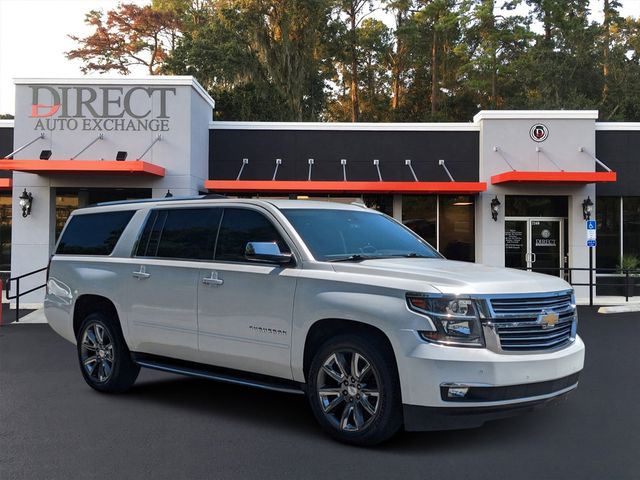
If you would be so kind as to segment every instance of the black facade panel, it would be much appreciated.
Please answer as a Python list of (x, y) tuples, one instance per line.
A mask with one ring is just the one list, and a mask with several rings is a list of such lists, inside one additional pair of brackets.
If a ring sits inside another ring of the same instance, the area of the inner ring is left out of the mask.
[[(0, 127), (0, 158), (3, 158), (7, 155), (13, 151), (13, 128), (8, 128)], [(0, 171), (0, 178), (12, 178), (12, 172), (8, 171)]]
[(276, 158), (282, 159), (277, 176), (277, 180), (306, 180), (308, 176), (308, 159), (313, 158), (312, 180), (343, 180), (340, 158), (347, 159), (347, 179), (353, 181), (378, 181), (378, 175), (372, 159), (379, 159), (382, 178), (386, 181), (414, 181), (410, 171), (405, 164), (405, 159), (410, 159), (419, 181), (450, 181), (445, 172), (437, 162), (443, 158), (456, 181), (479, 181), (479, 131), (361, 131), (339, 130), (245, 130), (211, 129), (209, 135), (209, 178), (217, 180), (236, 180), (243, 158), (249, 158), (249, 164), (243, 169), (242, 180), (272, 180)]
[(598, 184), (596, 188), (597, 195), (604, 196), (640, 196), (640, 131), (634, 130), (621, 130), (617, 131), (596, 131), (596, 157), (617, 173), (617, 182)]

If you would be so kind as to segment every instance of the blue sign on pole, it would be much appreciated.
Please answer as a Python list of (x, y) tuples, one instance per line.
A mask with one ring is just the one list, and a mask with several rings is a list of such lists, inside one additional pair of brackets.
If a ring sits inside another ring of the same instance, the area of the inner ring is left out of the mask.
[(586, 238), (588, 247), (596, 247), (596, 220), (588, 220), (585, 222), (586, 228)]

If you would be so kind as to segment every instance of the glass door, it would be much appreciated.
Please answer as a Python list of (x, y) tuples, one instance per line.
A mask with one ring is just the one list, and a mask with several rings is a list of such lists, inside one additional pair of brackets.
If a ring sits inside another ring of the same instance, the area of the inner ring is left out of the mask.
[(562, 230), (561, 226), (562, 220), (530, 220), (530, 230), (531, 234), (530, 253), (531, 267), (533, 271), (558, 276), (560, 276), (560, 269), (562, 265), (561, 245), (562, 241)]
[(506, 218), (505, 223), (505, 266), (512, 268), (529, 269), (536, 272), (560, 276), (564, 262), (564, 254), (565, 219), (559, 218), (524, 218)]

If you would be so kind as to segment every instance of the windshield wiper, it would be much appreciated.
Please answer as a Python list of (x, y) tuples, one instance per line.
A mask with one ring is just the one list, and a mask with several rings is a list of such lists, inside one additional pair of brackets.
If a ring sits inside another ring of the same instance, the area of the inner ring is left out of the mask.
[(410, 253), (398, 255), (396, 256), (407, 258), (434, 258), (426, 255), (420, 254), (419, 254), (415, 252), (412, 252)]
[(379, 256), (374, 256), (357, 254), (353, 254), (346, 257), (328, 260), (330, 262), (352, 262), (378, 258), (382, 258)]

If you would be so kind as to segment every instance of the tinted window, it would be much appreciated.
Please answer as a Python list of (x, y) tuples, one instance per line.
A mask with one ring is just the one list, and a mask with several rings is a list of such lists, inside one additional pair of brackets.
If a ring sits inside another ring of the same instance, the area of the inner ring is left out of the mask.
[(344, 210), (304, 209), (289, 209), (282, 211), (303, 239), (317, 260), (337, 260), (355, 255), (370, 257), (418, 256), (433, 258), (441, 258), (436, 251), (409, 231), (386, 216), (372, 212)]
[(114, 212), (76, 215), (71, 218), (59, 243), (56, 253), (61, 254), (96, 255), (109, 255), (113, 250), (123, 231), (133, 215), (134, 211), (120, 211)]
[(139, 242), (137, 255), (154, 256), (168, 258), (195, 259), (208, 260), (213, 259), (214, 247), (222, 209), (208, 208), (200, 208), (196, 209), (174, 209), (154, 212), (150, 215)]
[(256, 211), (245, 209), (225, 209), (217, 244), (215, 256), (216, 260), (231, 261), (246, 261), (245, 256), (245, 249), (248, 242), (276, 242), (283, 253), (290, 253), (290, 249), (282, 239), (279, 233), (269, 220), (264, 216)]

